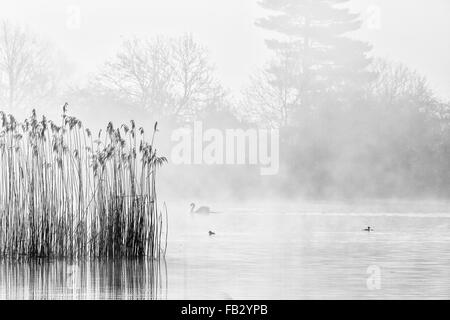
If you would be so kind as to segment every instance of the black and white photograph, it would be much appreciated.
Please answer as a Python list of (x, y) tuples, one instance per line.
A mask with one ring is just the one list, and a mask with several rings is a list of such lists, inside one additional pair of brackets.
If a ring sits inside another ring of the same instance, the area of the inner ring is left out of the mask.
[[(450, 300), (450, 18), (450, 0), (435, 0), (0, 0), (0, 300), (159, 300), (196, 301), (176, 309), (177, 314), (213, 318), (231, 315), (273, 316), (265, 300)], [(208, 307), (200, 301), (228, 301), (220, 306)], [(235, 300), (254, 302), (234, 305)]]

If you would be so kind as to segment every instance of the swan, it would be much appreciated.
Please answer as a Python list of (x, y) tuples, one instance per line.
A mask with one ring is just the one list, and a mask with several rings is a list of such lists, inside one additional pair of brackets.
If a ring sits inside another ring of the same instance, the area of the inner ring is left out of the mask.
[(202, 206), (195, 210), (195, 205), (196, 204), (192, 203), (190, 205), (191, 208), (190, 213), (198, 213), (203, 214), (216, 213), (212, 211), (211, 210), (210, 208), (206, 206)]

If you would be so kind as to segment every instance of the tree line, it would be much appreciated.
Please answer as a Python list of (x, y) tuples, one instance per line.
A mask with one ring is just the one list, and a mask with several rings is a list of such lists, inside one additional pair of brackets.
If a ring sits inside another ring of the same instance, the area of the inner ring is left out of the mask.
[[(226, 89), (217, 76), (207, 49), (188, 34), (173, 38), (161, 36), (146, 39), (132, 38), (124, 41), (115, 56), (106, 61), (97, 72), (81, 85), (66, 85), (63, 64), (57, 64), (58, 56), (53, 48), (24, 28), (9, 22), (2, 22), (0, 33), (0, 107), (8, 112), (38, 105), (50, 105), (67, 100), (82, 114), (90, 115), (93, 111), (120, 120), (126, 115), (151, 118), (177, 126), (195, 120), (204, 120), (209, 126), (262, 127), (278, 128), (281, 134), (280, 174), (271, 178), (261, 178), (240, 169), (223, 169), (220, 173), (211, 169), (196, 169), (184, 174), (197, 176), (200, 170), (207, 173), (190, 189), (199, 190), (219, 175), (231, 194), (251, 194), (254, 189), (294, 196), (324, 197), (447, 197), (450, 190), (448, 158), (450, 154), (449, 125), (449, 103), (436, 96), (422, 75), (402, 64), (373, 56), (371, 44), (352, 38), (351, 33), (361, 28), (360, 15), (349, 11), (340, 0), (260, 0), (259, 5), (273, 13), (256, 21), (257, 26), (278, 36), (266, 39), (266, 44), (272, 53), (271, 58), (262, 69), (249, 76), (249, 84), (237, 94)], [(220, 188), (207, 188), (209, 193), (220, 192)], [(243, 179), (248, 190), (242, 193)]]

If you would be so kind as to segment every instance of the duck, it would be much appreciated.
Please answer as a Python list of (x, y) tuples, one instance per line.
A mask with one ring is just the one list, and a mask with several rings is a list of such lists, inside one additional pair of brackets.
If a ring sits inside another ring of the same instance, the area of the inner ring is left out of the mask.
[(369, 226), (365, 229), (362, 230), (365, 231), (369, 232), (374, 231), (373, 228), (372, 228)]
[(207, 232), (209, 233), (209, 236), (215, 235), (215, 232), (211, 231)]
[(195, 205), (196, 204), (192, 203), (190, 205), (191, 208), (190, 213), (194, 213), (205, 214), (214, 213), (210, 208), (206, 206), (202, 206), (200, 207), (196, 210), (193, 209), (195, 209)]

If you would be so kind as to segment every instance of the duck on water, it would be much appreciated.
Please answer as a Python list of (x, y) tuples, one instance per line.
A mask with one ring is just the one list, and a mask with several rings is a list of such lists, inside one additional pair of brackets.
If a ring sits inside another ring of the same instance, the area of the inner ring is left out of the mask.
[(375, 230), (369, 226), (365, 229), (362, 230), (365, 231), (370, 232)]

